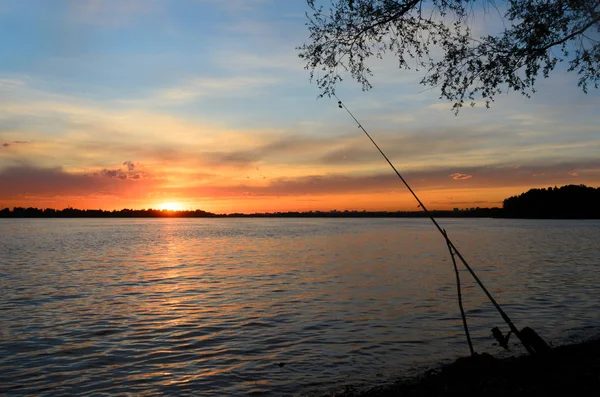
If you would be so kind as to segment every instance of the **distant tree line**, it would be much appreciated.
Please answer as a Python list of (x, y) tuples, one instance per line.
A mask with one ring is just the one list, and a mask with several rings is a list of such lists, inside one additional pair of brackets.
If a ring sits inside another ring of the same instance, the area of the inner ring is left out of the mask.
[(588, 187), (584, 185), (567, 185), (559, 188), (557, 187), (552, 188), (532, 189), (518, 196), (513, 196), (504, 200), (503, 205), (502, 217), (517, 218), (567, 219), (600, 219), (600, 188)]
[(182, 211), (177, 211), (146, 209), (139, 210), (129, 209), (115, 210), (111, 211), (97, 210), (82, 210), (69, 207), (61, 210), (51, 209), (52, 208), (40, 209), (31, 207), (27, 208), (19, 207), (14, 207), (12, 211), (7, 207), (0, 211), (0, 218), (134, 218), (177, 217), (213, 217), (217, 215), (202, 210)]
[[(435, 217), (489, 217), (560, 219), (600, 219), (600, 188), (588, 187), (584, 185), (568, 185), (561, 187), (532, 189), (525, 193), (505, 199), (502, 208), (471, 208), (463, 210), (455, 209), (451, 211), (431, 211)], [(164, 217), (199, 218), (233, 218), (237, 217), (284, 218), (408, 218), (428, 216), (422, 211), (359, 211), (353, 210), (337, 211), (279, 212), (246, 214), (242, 213), (222, 214), (217, 214), (200, 210), (187, 210), (181, 211), (146, 209), (139, 210), (127, 209), (109, 211), (99, 210), (81, 210), (68, 207), (62, 210), (15, 207), (12, 211), (8, 208), (0, 209), (0, 218), (159, 218)]]
[[(188, 211), (157, 210), (149, 209), (140, 210), (124, 209), (119, 211), (83, 210), (68, 208), (62, 210), (15, 207), (12, 211), (7, 207), (0, 211), (0, 218), (134, 218), (180, 217), (185, 218), (242, 218), (295, 218), (299, 217), (316, 218), (365, 218), (402, 217), (407, 218), (428, 216), (423, 211), (399, 211), (395, 212), (383, 211), (361, 211), (351, 210), (340, 211), (334, 210), (330, 211), (286, 212), (258, 213), (246, 214), (242, 213), (222, 214), (216, 214), (200, 210)], [(435, 217), (494, 217), (500, 215), (501, 208), (481, 208), (477, 207), (465, 210), (441, 211), (432, 211)]]
[[(245, 214), (241, 213), (236, 213), (224, 215), (216, 215), (220, 217), (252, 217), (275, 218), (293, 218), (297, 217), (308, 218), (414, 218), (427, 217), (427, 214), (422, 211), (365, 211), (349, 210), (341, 211), (334, 210), (330, 211), (284, 212)], [(430, 212), (436, 217), (492, 217), (499, 216), (501, 212), (501, 208), (481, 208), (477, 207), (464, 210), (434, 210)]]

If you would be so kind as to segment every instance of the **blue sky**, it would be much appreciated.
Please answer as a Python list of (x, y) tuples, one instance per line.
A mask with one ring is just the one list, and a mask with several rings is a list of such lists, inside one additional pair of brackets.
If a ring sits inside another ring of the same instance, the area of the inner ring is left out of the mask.
[[(62, 207), (66, 205), (93, 208), (154, 207), (167, 205), (223, 212), (305, 209), (414, 209), (414, 205), (346, 113), (341, 112), (332, 99), (317, 99), (318, 90), (309, 80), (295, 49), (309, 38), (305, 22), (306, 2), (299, 0), (236, 0), (24, 1), (0, 0), (0, 120), (0, 182), (6, 187), (0, 195), (0, 206), (27, 205)], [(441, 208), (500, 205), (503, 198), (532, 188), (577, 183), (600, 186), (599, 92), (592, 89), (586, 96), (576, 86), (577, 77), (560, 70), (541, 82), (532, 100), (515, 93), (500, 96), (491, 108), (465, 109), (455, 117), (450, 104), (439, 100), (437, 92), (418, 85), (419, 74), (399, 70), (392, 56), (374, 63), (374, 89), (366, 93), (347, 76), (337, 93), (419, 189), (426, 203)]]

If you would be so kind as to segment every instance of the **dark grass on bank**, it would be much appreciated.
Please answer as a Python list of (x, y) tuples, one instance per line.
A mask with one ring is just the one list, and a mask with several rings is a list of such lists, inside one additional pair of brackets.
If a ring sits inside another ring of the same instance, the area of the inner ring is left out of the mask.
[(431, 370), (419, 377), (408, 380), (400, 380), (393, 384), (374, 387), (369, 389), (348, 387), (341, 391), (328, 394), (329, 396), (344, 397), (436, 396), (496, 396), (500, 397), (519, 396), (600, 396), (600, 337), (583, 343), (555, 347), (550, 355), (543, 357), (524, 356), (498, 359), (486, 354), (459, 359), (453, 363), (436, 370)]

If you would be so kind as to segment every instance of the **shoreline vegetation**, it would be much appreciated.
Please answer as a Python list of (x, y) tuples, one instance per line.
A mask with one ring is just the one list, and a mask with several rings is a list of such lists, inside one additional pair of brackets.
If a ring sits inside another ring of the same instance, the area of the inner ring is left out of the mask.
[[(476, 208), (445, 210), (430, 210), (431, 214), (435, 217), (476, 218), (517, 218), (540, 219), (600, 219), (600, 188), (588, 187), (584, 185), (567, 185), (559, 188), (533, 189), (518, 196), (509, 197), (503, 201), (503, 207), (483, 208)], [(424, 211), (369, 211), (363, 210), (325, 211), (253, 213), (249, 214), (243, 213), (217, 214), (200, 210), (183, 210), (179, 211), (151, 209), (125, 209), (112, 211), (68, 208), (58, 210), (50, 208), (14, 207), (13, 209), (5, 208), (0, 210), (0, 218), (162, 218), (167, 217), (190, 218), (239, 218), (243, 217), (254, 218), (404, 218), (429, 217)]]
[(553, 348), (550, 354), (541, 356), (525, 355), (499, 359), (487, 354), (461, 358), (448, 365), (429, 370), (419, 376), (397, 380), (393, 383), (375, 386), (347, 386), (336, 392), (328, 392), (319, 396), (343, 397), (456, 396), (490, 396), (494, 397), (519, 396), (596, 396), (600, 387), (600, 334), (594, 338), (578, 343), (563, 345)]
[[(286, 212), (260, 213), (243, 213), (217, 214), (199, 210), (168, 210), (146, 209), (140, 210), (128, 209), (108, 211), (100, 210), (83, 210), (72, 208), (66, 208), (62, 210), (14, 207), (12, 211), (8, 208), (0, 210), (0, 218), (166, 218), (290, 218), (355, 218), (366, 217), (371, 218), (378, 217), (382, 218), (399, 217), (428, 217), (423, 211), (398, 211), (394, 212), (386, 211), (340, 211), (334, 210), (330, 211)], [(464, 210), (448, 211), (432, 210), (432, 214), (437, 217), (494, 217), (501, 213), (501, 208), (473, 208)]]

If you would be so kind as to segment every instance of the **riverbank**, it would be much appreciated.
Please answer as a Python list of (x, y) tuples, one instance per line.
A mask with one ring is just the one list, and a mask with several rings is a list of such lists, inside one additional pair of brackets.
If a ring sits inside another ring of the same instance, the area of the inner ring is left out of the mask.
[(494, 397), (519, 396), (597, 396), (600, 391), (600, 336), (598, 338), (581, 343), (556, 347), (550, 356), (539, 358), (525, 356), (497, 359), (487, 354), (459, 359), (453, 363), (435, 370), (431, 370), (420, 376), (412, 379), (401, 379), (390, 385), (367, 388), (358, 388), (348, 387), (341, 391), (328, 394), (326, 396), (345, 397), (440, 396), (490, 396)]

